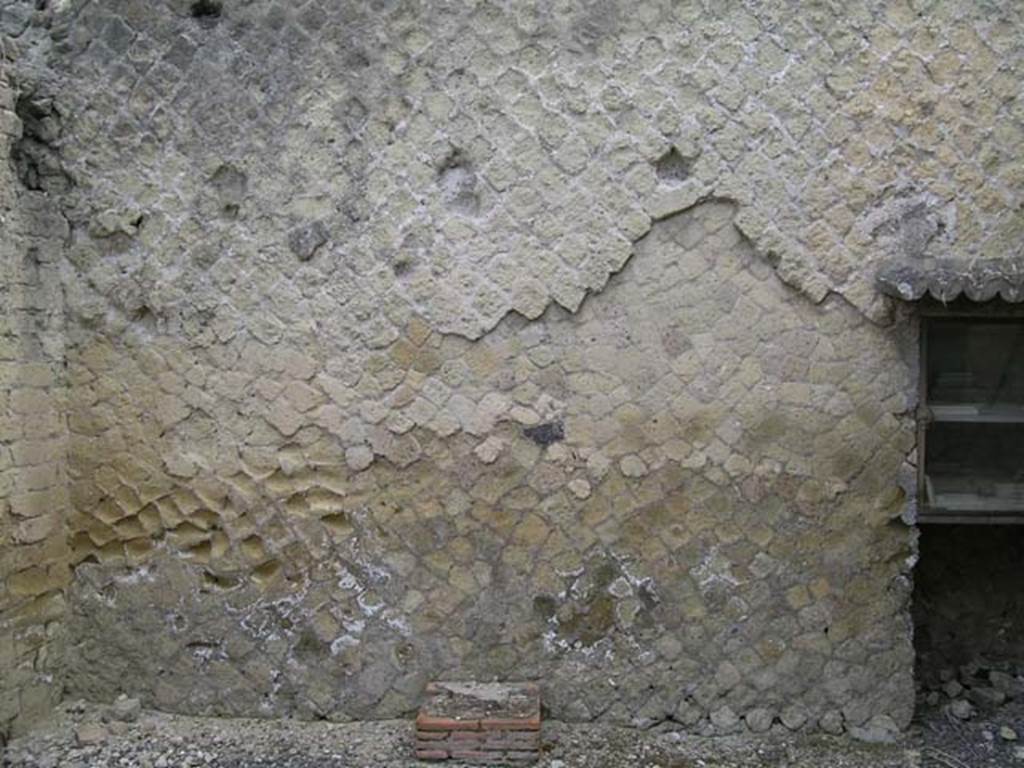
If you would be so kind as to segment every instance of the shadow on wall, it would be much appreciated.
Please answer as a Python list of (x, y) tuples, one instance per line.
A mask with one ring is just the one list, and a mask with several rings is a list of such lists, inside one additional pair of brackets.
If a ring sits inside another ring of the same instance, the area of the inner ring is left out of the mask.
[(937, 677), (942, 669), (960, 666), (981, 659), (992, 662), (1024, 660), (1024, 593), (1021, 589), (1020, 564), (1024, 558), (1024, 526), (973, 526), (944, 525), (922, 527), (913, 608), (919, 678), (927, 682)]

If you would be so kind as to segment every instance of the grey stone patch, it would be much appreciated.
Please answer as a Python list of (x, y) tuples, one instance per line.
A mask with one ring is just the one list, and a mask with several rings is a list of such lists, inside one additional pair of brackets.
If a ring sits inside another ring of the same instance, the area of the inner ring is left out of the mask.
[(980, 708), (987, 709), (993, 709), (1003, 704), (1007, 699), (1006, 695), (996, 688), (987, 686), (976, 686), (970, 688), (967, 694), (970, 701)]
[(349, 133), (354, 134), (361, 130), (366, 123), (369, 112), (364, 104), (359, 98), (352, 96), (336, 104), (333, 111), (335, 116), (345, 127)]
[(139, 699), (129, 697), (125, 694), (120, 694), (108, 711), (109, 715), (112, 719), (126, 723), (132, 723), (136, 721), (141, 711), (141, 703)]
[(960, 720), (969, 720), (974, 714), (974, 709), (969, 702), (963, 699), (957, 699), (950, 703), (949, 708), (949, 712), (956, 718)]
[(955, 222), (955, 213), (934, 195), (920, 192), (912, 187), (901, 187), (884, 191), (874, 206), (855, 226), (855, 230), (865, 239), (872, 239), (892, 254), (915, 259), (923, 257), (928, 250), (932, 240), (952, 229)]
[(838, 735), (842, 734), (844, 730), (843, 719), (841, 712), (833, 710), (824, 714), (819, 720), (819, 726), (823, 732), (833, 735)]
[(771, 727), (774, 719), (773, 715), (769, 710), (762, 708), (755, 708), (747, 712), (744, 716), (744, 720), (748, 728), (755, 733), (766, 733)]
[(616, 0), (592, 0), (591, 2), (579, 4), (581, 9), (570, 26), (571, 31), (570, 44), (579, 50), (593, 52), (598, 46), (601, 41), (616, 34), (619, 30), (622, 21), (621, 16), (622, 10)]
[(228, 219), (234, 219), (239, 216), (241, 204), (246, 194), (248, 186), (248, 177), (245, 173), (230, 163), (227, 163), (219, 166), (210, 178), (210, 184), (213, 188), (220, 204), (221, 215)]
[(106, 741), (109, 736), (108, 730), (100, 724), (88, 722), (80, 725), (75, 729), (75, 741), (80, 746), (93, 746), (101, 744)]
[(808, 717), (805, 709), (798, 705), (790, 705), (782, 710), (780, 716), (780, 720), (784, 726), (790, 730), (795, 731), (800, 729), (807, 723)]
[(89, 234), (95, 238), (108, 238), (117, 235), (125, 235), (131, 238), (137, 234), (144, 219), (143, 213), (135, 210), (121, 210), (109, 209), (94, 216), (89, 225)]
[(993, 687), (1003, 693), (1008, 699), (1020, 697), (1024, 692), (1024, 679), (999, 670), (990, 670), (988, 675), (989, 680)]
[(714, 725), (716, 733), (724, 735), (734, 733), (741, 730), (741, 720), (729, 706), (724, 706), (710, 713), (710, 722)]
[(288, 237), (288, 245), (293, 254), (301, 261), (309, 261), (321, 246), (325, 244), (329, 238), (329, 234), (323, 222), (317, 221), (292, 230)]
[(0, 9), (0, 33), (13, 38), (20, 37), (28, 27), (32, 19), (33, 7), (31, 3), (24, 2), (20, 3), (9, 3)]
[(707, 190), (697, 181), (690, 179), (675, 186), (660, 190), (650, 201), (647, 206), (647, 211), (653, 219), (657, 221), (667, 219), (683, 212), (697, 205), (707, 197)]
[(963, 692), (964, 688), (956, 679), (945, 682), (942, 686), (942, 691), (951, 699), (955, 699)]
[(851, 727), (848, 732), (855, 739), (868, 743), (881, 744), (894, 743), (900, 738), (900, 729), (889, 715), (876, 715), (864, 725)]
[(693, 702), (685, 699), (677, 706), (675, 713), (675, 720), (685, 726), (692, 726), (699, 722), (704, 716), (704, 712), (702, 708)]

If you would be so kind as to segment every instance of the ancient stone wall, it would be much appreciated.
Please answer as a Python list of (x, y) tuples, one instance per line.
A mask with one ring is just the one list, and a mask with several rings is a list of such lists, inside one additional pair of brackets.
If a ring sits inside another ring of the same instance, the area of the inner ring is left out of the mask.
[[(733, 206), (710, 202), (655, 226), (626, 268), (574, 315), (554, 308), (538, 321), (509, 319), (480, 341), (439, 334), (413, 318), (397, 344), (375, 357), (359, 378), (393, 382), (360, 403), (316, 361), (287, 349), (277, 362), (265, 346), (229, 342), (183, 355), (176, 340), (158, 336), (94, 342), (72, 373), (104, 393), (91, 412), (120, 416), (75, 453), (93, 494), (77, 519), (76, 653), (70, 680), (75, 692), (101, 698), (127, 683), (161, 708), (218, 712), (366, 717), (407, 713), (431, 677), (543, 679), (546, 704), (560, 717), (649, 721), (674, 717), (691, 726), (715, 712), (724, 720), (759, 709), (802, 722), (861, 722), (879, 711), (909, 719), (912, 659), (906, 613), (908, 532), (897, 522), (904, 500), (895, 480), (914, 439), (905, 418), (907, 371), (891, 330), (878, 329), (838, 298), (816, 307), (783, 285), (732, 225)], [(216, 383), (199, 410), (190, 405), (187, 377)], [(229, 354), (230, 372), (214, 361)]]
[(65, 614), (64, 590), (69, 580), (66, 522), (68, 508), (67, 499), (63, 318), (58, 261), (62, 248), (60, 236), (68, 228), (47, 200), (25, 187), (26, 147), (36, 126), (24, 126), (37, 118), (30, 101), (9, 80), (11, 52), (0, 43), (0, 743), (45, 715), (62, 694), (63, 621)]
[(889, 256), (1020, 255), (1021, 7), (1013, 2), (716, 3), (656, 2), (477, 3), (70, 0), (50, 5), (41, 53), (62, 131), (39, 147), (40, 180), (71, 226), (62, 266), (67, 299), (72, 551), (74, 556), (69, 687), (75, 694), (108, 699), (123, 689), (175, 711), (347, 718), (410, 713), (429, 678), (540, 679), (552, 715), (649, 723), (670, 717), (698, 730), (784, 725), (840, 731), (881, 715), (906, 726), (913, 700), (909, 588), (915, 535), (900, 521), (914, 445), (914, 326), (873, 288), (875, 268)]

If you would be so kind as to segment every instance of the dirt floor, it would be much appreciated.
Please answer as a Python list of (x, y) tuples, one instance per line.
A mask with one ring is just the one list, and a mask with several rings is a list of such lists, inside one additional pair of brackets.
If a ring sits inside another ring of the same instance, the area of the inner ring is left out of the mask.
[[(52, 721), (11, 744), (0, 753), (1, 768), (343, 768), (393, 768), (432, 765), (412, 759), (412, 722), (394, 721), (346, 724), (273, 720), (240, 720), (184, 717), (140, 710), (130, 704), (119, 709), (81, 703), (67, 703)], [(765, 735), (704, 738), (685, 734), (664, 725), (646, 731), (597, 725), (582, 725), (545, 721), (540, 768), (1024, 768), (1024, 700), (1013, 700), (989, 711), (977, 707), (966, 721), (951, 714), (948, 701), (929, 704), (922, 698), (914, 725), (899, 744), (862, 744), (851, 739), (789, 733), (777, 724), (777, 730)], [(456, 762), (442, 764), (454, 768)]]
[[(49, 724), (7, 746), (0, 763), (5, 768), (210, 768), (392, 768), (431, 765), (412, 760), (412, 723), (404, 721), (347, 724), (190, 718), (148, 712), (128, 713), (129, 723), (112, 716), (108, 708), (71, 703)], [(572, 725), (546, 721), (543, 730), (543, 757), (538, 765), (548, 768), (817, 768), (924, 768), (921, 751), (910, 743), (894, 745), (866, 745), (848, 740), (779, 732), (757, 737), (698, 738), (661, 727), (645, 731), (594, 725)]]

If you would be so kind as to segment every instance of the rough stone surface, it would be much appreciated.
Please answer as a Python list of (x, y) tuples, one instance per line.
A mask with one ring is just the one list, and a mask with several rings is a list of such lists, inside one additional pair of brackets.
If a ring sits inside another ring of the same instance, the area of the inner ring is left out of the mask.
[(101, 744), (107, 740), (109, 733), (105, 727), (97, 723), (84, 723), (75, 728), (75, 742), (78, 747), (84, 747), (95, 746)]
[(957, 699), (950, 703), (949, 710), (952, 715), (958, 719), (963, 720), (968, 720), (974, 715), (974, 709), (968, 701), (961, 699)]
[(136, 721), (141, 711), (141, 703), (139, 699), (130, 697), (122, 693), (114, 702), (110, 709), (109, 714), (111, 719), (118, 721), (131, 723)]
[(819, 720), (819, 728), (826, 733), (834, 735), (838, 735), (842, 734), (844, 730), (842, 713), (836, 711), (831, 711), (825, 713)]
[(766, 732), (771, 728), (774, 718), (772, 713), (766, 709), (756, 708), (747, 712), (744, 717), (745, 722), (750, 731), (754, 733), (762, 733)]
[[(68, 429), (24, 450), (33, 462), (55, 467), (56, 529), (5, 506), (0, 574), (45, 620), (18, 667), (40, 679), (42, 648), (66, 663), (68, 690), (107, 702), (127, 687), (146, 704), (180, 712), (345, 719), (410, 714), (428, 679), (541, 679), (554, 716), (627, 722), (675, 717), (695, 730), (712, 729), (711, 712), (800, 711), (803, 727), (837, 711), (850, 729), (883, 714), (905, 727), (914, 707), (908, 598), (915, 534), (898, 520), (907, 502), (899, 481), (914, 450), (914, 327), (909, 314), (877, 291), (876, 272), (886, 258), (1019, 258), (1021, 251), (1020, 3), (864, 2), (838, 4), (641, 2), (449, 4), (299, 2), (0, 2), (31, 140), (8, 144), (3, 210), (31, 207), (50, 311), (66, 325), (42, 391), (58, 390)], [(39, 394), (14, 397), (2, 378), (0, 404), (23, 431)], [(44, 565), (26, 568), (14, 523), (50, 544)], [(65, 646), (45, 639), (62, 631), (66, 522), (74, 567)], [(3, 240), (5, 270), (24, 263), (28, 240)], [(23, 435), (0, 439), (0, 479), (12, 476), (2, 463)]]
[[(902, 494), (893, 483), (914, 440), (905, 412), (907, 371), (898, 340), (837, 299), (815, 306), (783, 285), (733, 227), (731, 204), (708, 203), (657, 225), (622, 272), (576, 314), (555, 312), (541, 324), (511, 319), (477, 342), (409, 328), (406, 341), (380, 360), (379, 376), (397, 384), (362, 401), (320, 368), (325, 363), (287, 351), (288, 371), (266, 372), (267, 353), (243, 343), (232, 361), (233, 386), (218, 394), (215, 355), (189, 353), (181, 370), (174, 338), (121, 339), (96, 342), (71, 375), (110, 381), (109, 412), (120, 417), (89, 441), (106, 448), (78, 453), (74, 662), (68, 684), (79, 694), (106, 698), (127, 675), (145, 702), (167, 709), (227, 714), (260, 712), (341, 718), (394, 715), (412, 710), (428, 676), (543, 678), (547, 705), (564, 717), (630, 720), (657, 690), (668, 714), (688, 695), (703, 718), (726, 705), (736, 713), (797, 701), (812, 715), (847, 707), (853, 721), (881, 708), (905, 723), (911, 714), (911, 651), (906, 622), (908, 533), (888, 522), (901, 510)], [(565, 423), (564, 439), (543, 447), (522, 433), (511, 415), (516, 407)], [(185, 375), (214, 383), (201, 411), (190, 405)], [(127, 436), (119, 423), (142, 430), (128, 455), (109, 441)], [(363, 445), (374, 458), (349, 471), (344, 451)], [(478, 452), (480, 438), (494, 435), (508, 445), (500, 453)], [(243, 444), (253, 424), (263, 424), (265, 446)], [(587, 480), (589, 497), (568, 489), (572, 479)]]
[[(68, 234), (67, 224), (45, 192), (27, 186), (15, 160), (28, 164), (27, 155), (53, 135), (53, 116), (48, 104), (20, 93), (10, 79), (12, 53), (0, 36), (0, 744), (46, 714), (59, 698), (69, 556), (66, 542), (67, 494), (63, 314), (58, 266), (63, 240)], [(0, 14), (0, 28), (10, 33), (12, 21), (29, 17), (8, 13)], [(33, 179), (39, 180), (39, 169), (33, 164)]]

